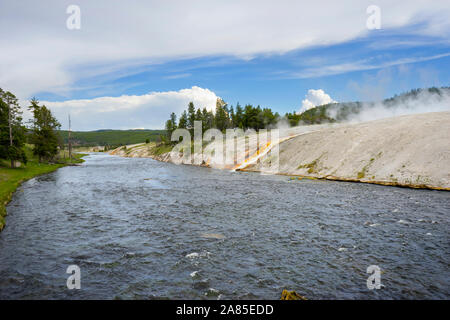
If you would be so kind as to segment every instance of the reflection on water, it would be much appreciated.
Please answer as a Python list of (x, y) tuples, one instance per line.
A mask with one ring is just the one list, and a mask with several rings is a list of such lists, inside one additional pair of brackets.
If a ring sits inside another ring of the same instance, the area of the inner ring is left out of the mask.
[[(149, 159), (122, 158), (92, 153), (81, 167), (64, 167), (56, 172), (27, 181), (16, 193), (8, 207), (7, 226), (0, 235), (0, 298), (57, 298), (76, 299), (91, 298), (110, 299), (115, 298), (260, 299), (278, 299), (283, 288), (292, 289), (309, 298), (369, 298), (383, 299), (410, 298), (450, 299), (449, 270), (450, 246), (448, 233), (449, 227), (450, 193), (328, 181), (291, 180), (287, 177), (231, 172), (188, 166), (178, 166)], [(67, 290), (65, 269), (73, 263), (81, 267), (81, 290)], [(380, 290), (368, 290), (366, 284), (368, 265), (378, 265), (382, 269), (381, 282), (384, 287)]]

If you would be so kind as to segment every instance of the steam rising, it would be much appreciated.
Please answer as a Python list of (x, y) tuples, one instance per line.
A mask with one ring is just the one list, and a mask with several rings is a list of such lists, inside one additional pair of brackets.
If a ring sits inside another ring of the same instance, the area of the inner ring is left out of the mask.
[(435, 88), (415, 90), (408, 93), (378, 102), (348, 103), (331, 104), (327, 111), (327, 115), (336, 120), (346, 122), (363, 122), (396, 116), (431, 112), (450, 111), (450, 88)]

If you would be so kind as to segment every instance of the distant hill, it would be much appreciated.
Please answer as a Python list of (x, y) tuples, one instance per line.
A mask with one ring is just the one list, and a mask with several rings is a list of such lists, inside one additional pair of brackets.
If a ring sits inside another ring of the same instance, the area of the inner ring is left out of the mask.
[[(116, 146), (140, 143), (145, 142), (147, 138), (151, 141), (158, 141), (160, 134), (165, 134), (165, 130), (113, 130), (105, 129), (107, 130), (87, 131), (72, 131), (71, 136), (72, 142), (74, 146), (81, 146), (85, 147), (96, 146)], [(65, 145), (68, 143), (68, 131), (62, 129), (60, 132)]]
[[(416, 111), (423, 110), (422, 112), (431, 111), (425, 109), (431, 107), (437, 103), (441, 103), (450, 102), (450, 87), (443, 87), (439, 88), (434, 87), (425, 89), (414, 89), (408, 92), (395, 96), (391, 98), (376, 102), (350, 102), (332, 103), (314, 107), (300, 114), (288, 113), (286, 116), (292, 126), (302, 123), (307, 124), (318, 124), (330, 122), (340, 122), (356, 118), (365, 111), (372, 109), (380, 110), (386, 113), (392, 112), (394, 117), (396, 109)], [(433, 110), (436, 111), (444, 111), (442, 110)], [(450, 105), (447, 107), (450, 109)]]

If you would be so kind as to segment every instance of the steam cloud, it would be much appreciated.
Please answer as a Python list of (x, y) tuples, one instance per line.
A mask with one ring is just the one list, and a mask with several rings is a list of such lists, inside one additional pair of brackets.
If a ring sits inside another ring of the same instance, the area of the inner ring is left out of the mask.
[[(433, 112), (450, 111), (450, 88), (441, 88), (443, 89), (427, 90), (427, 89), (419, 91), (416, 95), (407, 95), (404, 97), (398, 97), (391, 100), (387, 100), (380, 102), (363, 103), (359, 113), (350, 115), (350, 116), (347, 120), (351, 122), (362, 122), (397, 116)], [(329, 115), (333, 117), (333, 110), (331, 110)]]

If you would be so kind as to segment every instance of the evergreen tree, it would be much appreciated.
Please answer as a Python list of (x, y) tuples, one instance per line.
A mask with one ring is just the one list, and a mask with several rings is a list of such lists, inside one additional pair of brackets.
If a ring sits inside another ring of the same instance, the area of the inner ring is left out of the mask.
[(263, 122), (263, 127), (266, 128), (274, 124), (275, 124), (275, 120), (276, 118), (271, 109), (269, 108), (265, 108), (262, 110)]
[(202, 115), (203, 121), (202, 126), (203, 132), (211, 128), (213, 128), (214, 122), (214, 114), (206, 109), (205, 107), (202, 111)]
[(171, 141), (171, 137), (174, 130), (174, 126), (172, 120), (170, 119), (166, 121), (165, 128), (166, 132), (166, 136), (164, 140), (166, 142), (167, 142)]
[(230, 126), (231, 128), (235, 128), (237, 127), (236, 122), (236, 117), (233, 106), (232, 107), (231, 105), (229, 114), (230, 120)]
[(223, 132), (228, 126), (229, 120), (228, 115), (226, 109), (226, 104), (221, 99), (217, 99), (216, 105), (216, 109), (214, 125), (217, 129)]
[(195, 120), (197, 121), (201, 121), (202, 125), (202, 133), (204, 133), (206, 129), (206, 119), (205, 115), (199, 107), (196, 112)]
[(255, 130), (259, 130), (264, 128), (264, 116), (260, 106), (258, 105), (256, 108), (256, 126)]
[(176, 115), (173, 111), (170, 116), (170, 119), (166, 121), (165, 130), (166, 128), (167, 141), (171, 141), (172, 133), (177, 129), (176, 116)]
[(174, 131), (177, 127), (177, 122), (176, 115), (173, 111), (170, 116), (170, 119), (173, 125), (174, 129)]
[(25, 132), (26, 130), (22, 123), (21, 111), (18, 102), (18, 100), (12, 93), (3, 91), (0, 87), (0, 158), (11, 160), (11, 167), (13, 168), (16, 161), (21, 161), (26, 164), (27, 160), (23, 147), (25, 142)]
[(198, 108), (196, 112), (195, 119), (197, 121), (203, 121), (203, 116), (202, 112), (200, 108)]
[(39, 163), (43, 160), (51, 161), (58, 152), (58, 137), (57, 130), (59, 130), (61, 126), (59, 122), (53, 116), (50, 110), (45, 105), (39, 106), (39, 102), (33, 98), (30, 102), (29, 110), (33, 113), (33, 118), (31, 121), (31, 133), (30, 142), (34, 145), (33, 152), (39, 159)]
[(240, 106), (239, 101), (236, 106), (235, 123), (235, 127), (243, 129), (244, 128), (243, 121), (244, 115), (244, 111), (242, 107)]
[(243, 121), (243, 126), (245, 130), (248, 129), (253, 129), (257, 130), (258, 128), (258, 110), (251, 105), (246, 105), (244, 109)]
[(189, 102), (187, 114), (187, 127), (189, 130), (191, 134), (191, 137), (193, 137), (194, 133), (194, 122), (196, 119), (195, 107), (193, 103), (194, 102)]
[(294, 111), (291, 113), (286, 113), (285, 117), (288, 121), (290, 126), (297, 126), (299, 123), (301, 116)]
[(186, 129), (188, 124), (187, 125), (188, 121), (188, 118), (187, 113), (188, 112), (184, 111), (181, 116), (179, 122), (178, 127), (182, 129)]

